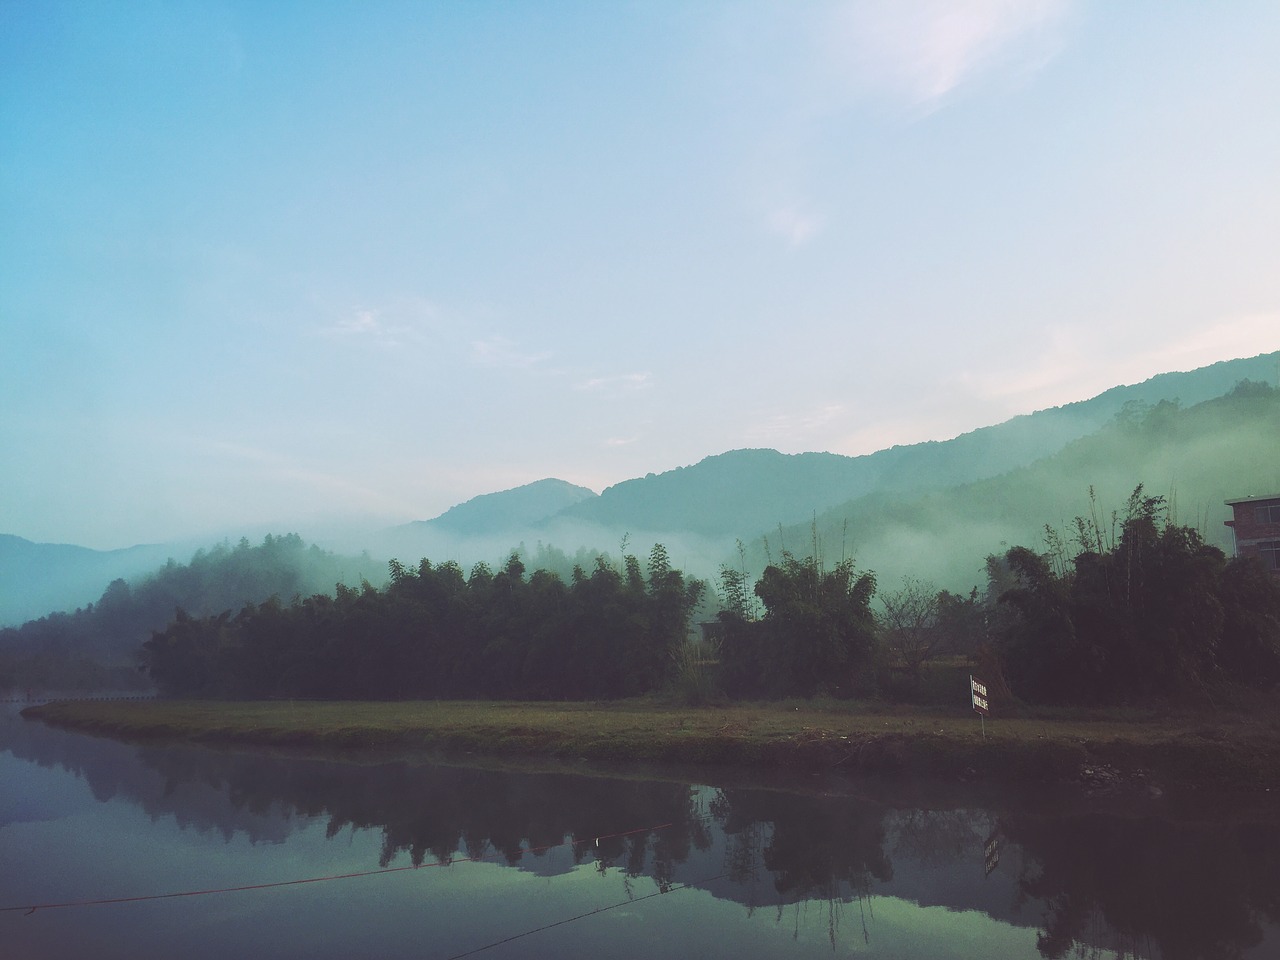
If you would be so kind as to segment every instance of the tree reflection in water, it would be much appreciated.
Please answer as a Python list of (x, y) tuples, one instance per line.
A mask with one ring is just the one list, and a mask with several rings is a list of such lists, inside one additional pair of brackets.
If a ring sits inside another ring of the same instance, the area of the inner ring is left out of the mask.
[[(1232, 960), (1262, 940), (1264, 925), (1280, 923), (1280, 817), (1164, 819), (1149, 805), (1144, 816), (1091, 812), (1052, 815), (1015, 802), (977, 804), (936, 790), (928, 803), (879, 801), (864, 797), (738, 787), (715, 789), (653, 779), (481, 770), (400, 759), (373, 762), (219, 751), (183, 746), (135, 746), (70, 735), (22, 723), (3, 726), (0, 748), (40, 764), (62, 766), (91, 783), (95, 797), (127, 799), (154, 817), (171, 816), (183, 827), (280, 841), (297, 823), (324, 817), (329, 839), (351, 829), (381, 831), (380, 867), (405, 855), (412, 864), (449, 863), (460, 854), (550, 876), (592, 861), (600, 872), (619, 871), (629, 880), (648, 876), (661, 892), (692, 884), (745, 906), (748, 915), (768, 906), (798, 934), (815, 909), (823, 910), (832, 947), (848, 934), (849, 909), (856, 903), (858, 938), (873, 941), (877, 897), (890, 896), (956, 911), (979, 910), (1006, 924), (1039, 927), (1039, 952), (1048, 959), (1107, 950), (1119, 957)], [(1002, 850), (999, 867), (984, 881), (984, 839), (998, 828)], [(547, 851), (568, 843), (571, 857), (547, 858)]]
[(1002, 831), (1030, 855), (1018, 879), (1022, 896), (1046, 905), (1039, 946), (1044, 957), (1062, 958), (1079, 943), (1102, 944), (1122, 956), (1157, 956), (1171, 960), (1231, 960), (1261, 941), (1263, 923), (1280, 923), (1280, 833), (1274, 823), (1173, 822), (1154, 818), (1140, 819), (1093, 814), (1054, 820), (1026, 815), (1002, 817)]

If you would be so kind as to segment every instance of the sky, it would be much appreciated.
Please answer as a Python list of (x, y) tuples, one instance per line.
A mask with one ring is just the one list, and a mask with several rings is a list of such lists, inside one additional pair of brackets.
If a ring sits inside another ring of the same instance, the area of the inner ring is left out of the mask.
[(314, 536), (327, 525), (425, 520), (468, 498), (552, 476), (595, 489), (741, 447), (858, 454), (957, 434), (1158, 374), (1280, 349), (1280, 5), (1268, 0), (1229, 3), (1053, 0), (862, 0), (798, 2), (217, 2), (0, 0), (0, 533), (103, 549), (274, 526)]

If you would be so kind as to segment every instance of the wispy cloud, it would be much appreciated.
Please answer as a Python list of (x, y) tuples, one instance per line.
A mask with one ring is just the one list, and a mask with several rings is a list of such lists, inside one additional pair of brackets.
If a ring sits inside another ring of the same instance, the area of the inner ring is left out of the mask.
[(621, 438), (613, 437), (605, 439), (605, 445), (609, 447), (617, 447), (626, 446), (637, 442), (639, 437), (634, 437)]
[(1019, 410), (1027, 404), (1058, 403), (1047, 399), (1075, 389), (1085, 372), (1102, 383), (1111, 375), (1109, 371), (1100, 370), (1099, 355), (1087, 330), (1075, 324), (1059, 324), (1045, 329), (1046, 343), (1038, 349), (1038, 356), (1028, 357), (1015, 364), (1002, 365), (997, 373), (964, 371), (953, 378), (961, 389), (984, 400), (1004, 401), (1010, 410)]
[(1252, 356), (1280, 349), (1280, 312), (1250, 314), (1221, 318), (1205, 326), (1179, 336), (1174, 336), (1138, 361), (1158, 371), (1191, 369), (1226, 359)]
[(823, 224), (823, 218), (797, 205), (787, 205), (775, 209), (769, 219), (769, 227), (790, 245), (794, 247), (802, 246), (813, 238), (820, 230)]
[(765, 441), (782, 446), (788, 446), (784, 441), (788, 439), (799, 439), (825, 430), (845, 415), (847, 407), (839, 403), (828, 403), (800, 412), (782, 413), (773, 415), (747, 429), (746, 436), (753, 442)]
[(583, 391), (596, 392), (625, 390), (630, 391), (645, 389), (651, 386), (651, 375), (647, 372), (635, 372), (626, 374), (602, 377), (595, 377), (575, 384), (575, 389)]
[(551, 351), (532, 351), (521, 348), (519, 344), (504, 336), (495, 334), (471, 343), (472, 360), (481, 366), (520, 369), (528, 369), (543, 363), (552, 356)]
[(841, 434), (828, 446), (831, 451), (850, 456), (863, 455), (886, 449), (898, 444), (907, 444), (953, 436), (972, 426), (965, 424), (953, 424), (945, 415), (931, 416), (927, 413), (901, 415), (890, 418), (877, 415), (868, 422), (859, 424), (847, 432)]
[(1007, 365), (996, 371), (966, 372), (953, 380), (961, 395), (990, 403), (992, 414), (1003, 416), (1059, 405), (1089, 397), (1120, 384), (1134, 384), (1164, 372), (1196, 369), (1219, 361), (1251, 356), (1280, 349), (1280, 313), (1261, 313), (1224, 317), (1182, 332), (1162, 330), (1159, 336), (1146, 335), (1133, 323), (1134, 337), (1146, 336), (1150, 345), (1145, 349), (1137, 342), (1123, 350), (1109, 351), (1096, 348), (1096, 336), (1082, 325), (1061, 325), (1051, 328), (1039, 354), (1016, 364), (1017, 372), (1011, 373)]
[(367, 309), (356, 310), (355, 315), (338, 321), (333, 328), (337, 333), (354, 335), (367, 334), (378, 334), (383, 330), (383, 326), (379, 320), (375, 311)]
[(824, 4), (764, 3), (732, 5), (717, 39), (715, 81), (725, 95), (726, 117), (739, 122), (749, 140), (740, 160), (747, 201), (760, 226), (794, 249), (813, 243), (842, 214), (830, 200), (856, 172), (843, 163), (833, 181), (829, 157), (839, 155), (832, 142), (843, 142), (863, 111), (884, 109), (908, 118), (926, 116), (944, 107), (958, 90), (988, 77), (1021, 78), (1046, 66), (1066, 46), (1076, 0), (830, 0)]
[(321, 329), (322, 335), (337, 339), (362, 341), (388, 347), (399, 347), (427, 341), (430, 327), (438, 319), (438, 309), (432, 304), (423, 300), (405, 300), (378, 307), (360, 306), (347, 311)]
[(1015, 65), (1022, 69), (1042, 67), (1062, 48), (1064, 28), (1073, 0), (851, 0), (833, 7), (824, 27), (822, 44), (827, 61), (842, 77), (850, 93), (881, 92), (921, 105), (933, 104), (968, 81), (997, 65)]
[(241, 480), (249, 477), (267, 499), (274, 497), (281, 503), (288, 502), (291, 508), (301, 510), (331, 502), (337, 496), (343, 502), (364, 509), (384, 509), (392, 504), (383, 492), (340, 472), (303, 457), (295, 456), (284, 450), (249, 444), (237, 439), (195, 434), (172, 435), (170, 442), (175, 446), (188, 449), (196, 456), (218, 464), (224, 475)]

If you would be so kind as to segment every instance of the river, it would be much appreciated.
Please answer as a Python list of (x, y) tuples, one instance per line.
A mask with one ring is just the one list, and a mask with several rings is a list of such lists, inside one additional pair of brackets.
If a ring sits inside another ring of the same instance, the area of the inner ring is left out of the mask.
[(364, 754), (343, 756), (118, 742), (49, 728), (10, 709), (0, 714), (0, 956), (13, 960), (274, 957), (323, 958), (785, 958), (789, 957), (958, 958), (1124, 957), (1274, 960), (1280, 956), (1280, 818), (1269, 795), (1241, 798), (1201, 795), (1088, 796), (1060, 789), (749, 775), (746, 771), (504, 770), (443, 764), (421, 757)]

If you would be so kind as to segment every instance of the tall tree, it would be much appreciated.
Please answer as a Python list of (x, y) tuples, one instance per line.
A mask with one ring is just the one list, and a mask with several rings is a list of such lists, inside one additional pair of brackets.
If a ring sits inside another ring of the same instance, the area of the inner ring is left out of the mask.
[(726, 629), (721, 650), (726, 684), (732, 694), (742, 696), (807, 696), (822, 694), (844, 697), (872, 693), (876, 688), (875, 663), (876, 629), (870, 603), (875, 591), (874, 574), (856, 572), (851, 561), (844, 561), (827, 571), (816, 556), (800, 560), (785, 551), (779, 563), (768, 565), (754, 590), (766, 610), (760, 621), (748, 622), (731, 614), (723, 619)]
[(1263, 580), (1249, 564), (1228, 562), (1220, 550), (1204, 542), (1197, 530), (1170, 522), (1164, 498), (1147, 496), (1140, 485), (1130, 495), (1117, 537), (1104, 536), (1095, 517), (1077, 520), (1077, 552), (1063, 567), (1021, 546), (1009, 550), (1004, 560), (1017, 581), (1001, 598), (1019, 614), (1000, 626), (1001, 647), (1015, 692), (1028, 699), (1064, 702), (1117, 702), (1145, 697), (1181, 695), (1202, 689), (1206, 683), (1224, 679), (1270, 685), (1280, 676), (1280, 588)]

